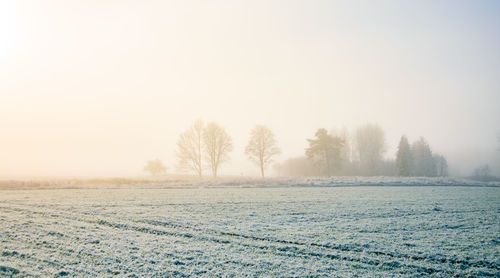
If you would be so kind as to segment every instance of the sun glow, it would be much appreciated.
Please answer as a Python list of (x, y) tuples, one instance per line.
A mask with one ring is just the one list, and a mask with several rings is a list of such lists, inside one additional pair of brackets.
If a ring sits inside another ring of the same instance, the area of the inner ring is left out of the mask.
[(20, 21), (18, 15), (14, 6), (15, 1), (0, 1), (0, 58), (3, 62), (11, 56), (18, 46), (21, 34), (20, 33)]

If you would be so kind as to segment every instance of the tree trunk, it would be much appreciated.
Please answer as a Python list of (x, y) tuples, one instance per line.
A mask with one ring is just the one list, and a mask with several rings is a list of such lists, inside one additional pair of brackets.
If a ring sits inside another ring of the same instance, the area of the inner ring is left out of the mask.
[(260, 157), (260, 161), (261, 175), (263, 179), (264, 177), (264, 160), (262, 152), (261, 151)]

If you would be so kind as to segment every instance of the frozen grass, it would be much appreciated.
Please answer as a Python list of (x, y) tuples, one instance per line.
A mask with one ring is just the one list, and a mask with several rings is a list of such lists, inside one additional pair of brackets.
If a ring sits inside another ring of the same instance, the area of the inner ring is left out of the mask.
[(440, 177), (387, 177), (383, 176), (371, 177), (359, 177), (353, 176), (324, 178), (326, 177), (282, 178), (266, 178), (266, 179), (242, 177), (224, 177), (214, 180), (208, 177), (201, 179), (191, 176), (168, 176), (166, 177), (118, 178), (69, 179), (35, 179), (13, 180), (0, 180), (0, 190), (8, 190), (17, 189), (21, 190), (32, 189), (97, 189), (126, 188), (149, 188), (153, 189), (170, 188), (196, 188), (219, 187), (275, 187), (334, 186), (434, 186), (500, 186), (500, 182), (497, 181), (485, 182), (462, 178)]
[(500, 187), (378, 187), (296, 187), (262, 188), (129, 189), (69, 190), (5, 190), (0, 192), (0, 276), (81, 276), (102, 277), (118, 275), (127, 277), (174, 276), (327, 276), (456, 276), (499, 276), (500, 262), (499, 235)]

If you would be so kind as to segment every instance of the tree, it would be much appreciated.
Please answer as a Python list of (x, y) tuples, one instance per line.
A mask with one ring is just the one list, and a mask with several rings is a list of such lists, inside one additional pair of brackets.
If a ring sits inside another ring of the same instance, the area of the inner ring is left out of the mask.
[(273, 169), (275, 173), (275, 175), (281, 177), (283, 173), (283, 167), (280, 163), (276, 163), (273, 165)]
[(399, 176), (410, 176), (412, 173), (411, 169), (412, 161), (410, 146), (407, 138), (404, 134), (401, 138), (398, 148), (397, 154), (396, 157), (396, 164)]
[(261, 125), (257, 125), (252, 129), (250, 138), (248, 144), (245, 149), (245, 153), (251, 161), (255, 162), (260, 168), (261, 172), (262, 178), (264, 178), (264, 171), (268, 164), (272, 162), (273, 157), (281, 153), (280, 149), (278, 148), (276, 139), (272, 131), (266, 127)]
[(339, 129), (331, 129), (329, 134), (335, 137), (339, 137), (342, 141), (343, 144), (340, 150), (341, 164), (341, 175), (348, 175), (353, 174), (354, 170), (352, 160), (352, 137), (346, 127), (343, 127)]
[(497, 137), (498, 149), (496, 150), (500, 151), (500, 130), (497, 134)]
[(385, 136), (384, 132), (381, 127), (375, 124), (367, 124), (360, 127), (356, 130), (356, 134), (355, 141), (357, 150), (359, 157), (360, 166), (362, 174), (367, 175), (374, 175), (378, 174), (379, 167), (386, 149), (385, 140)]
[(335, 137), (329, 134), (325, 129), (322, 128), (317, 130), (315, 134), (316, 138), (314, 139), (306, 139), (309, 143), (309, 148), (306, 149), (306, 156), (311, 160), (317, 165), (319, 165), (321, 170), (325, 175), (330, 176), (336, 170), (340, 168), (341, 162), (341, 158), (340, 151), (343, 145), (342, 141), (339, 137)]
[(482, 179), (486, 179), (490, 177), (491, 170), (490, 169), (489, 165), (486, 164), (479, 167), (474, 170), (474, 177), (481, 180)]
[(176, 153), (178, 160), (179, 168), (191, 170), (195, 172), (201, 179), (202, 175), (202, 140), (203, 134), (204, 124), (202, 120), (197, 120), (191, 127), (180, 135), (177, 144), (177, 153)]
[(448, 176), (448, 166), (446, 158), (444, 156), (437, 154), (435, 155), (434, 156), (434, 163), (436, 170), (436, 175), (441, 177)]
[(228, 155), (233, 149), (232, 139), (231, 138), (222, 127), (215, 123), (211, 122), (212, 123), (208, 123), (204, 130), (203, 135), (203, 142), (205, 154), (205, 158), (208, 163), (211, 170), (214, 178), (217, 178), (218, 169), (221, 163), (225, 162), (229, 160), (229, 156)]
[(436, 176), (437, 174), (436, 167), (432, 152), (429, 145), (423, 137), (420, 137), (420, 139), (412, 144), (411, 152), (413, 159), (413, 174), (416, 176)]
[(156, 159), (157, 160), (152, 160), (148, 161), (146, 166), (145, 166), (143, 170), (150, 173), (151, 175), (155, 176), (163, 174), (167, 173), (166, 172), (166, 168), (160, 160)]
[(299, 176), (316, 176), (320, 174), (317, 169), (313, 164), (311, 160), (304, 156), (289, 158), (276, 166), (275, 171), (279, 173), (280, 176), (296, 177)]

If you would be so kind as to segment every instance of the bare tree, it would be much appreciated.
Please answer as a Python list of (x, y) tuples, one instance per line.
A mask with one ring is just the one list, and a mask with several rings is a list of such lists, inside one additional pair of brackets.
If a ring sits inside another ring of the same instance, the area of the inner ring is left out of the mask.
[(360, 127), (356, 130), (356, 146), (359, 157), (359, 159), (361, 170), (364, 175), (374, 175), (378, 174), (379, 167), (382, 161), (383, 155), (386, 149), (385, 140), (385, 136), (384, 132), (380, 126), (375, 124), (367, 124)]
[(163, 174), (167, 173), (166, 172), (166, 168), (160, 160), (156, 159), (157, 160), (152, 160), (148, 161), (146, 166), (144, 167), (144, 171), (146, 171), (150, 173), (151, 175), (155, 176)]
[(280, 154), (281, 152), (277, 145), (277, 142), (274, 135), (272, 131), (266, 127), (261, 125), (257, 125), (252, 129), (250, 138), (247, 146), (245, 152), (249, 159), (254, 162), (260, 167), (262, 178), (264, 178), (264, 171), (268, 164), (272, 162), (272, 158), (276, 155)]
[(212, 123), (208, 123), (204, 130), (203, 136), (203, 140), (205, 153), (205, 157), (212, 171), (213, 177), (216, 178), (220, 164), (224, 162), (230, 160), (228, 155), (233, 149), (232, 139), (231, 138), (222, 127), (215, 123), (211, 122)]
[(178, 140), (177, 145), (177, 156), (178, 160), (179, 168), (194, 171), (201, 179), (203, 170), (202, 163), (202, 142), (203, 136), (204, 124), (202, 120), (197, 120), (190, 128), (181, 134)]
[(352, 174), (353, 168), (353, 149), (352, 145), (353, 136), (350, 135), (349, 131), (345, 126), (339, 129), (335, 128), (331, 129), (329, 133), (331, 136), (340, 138), (342, 140), (343, 144), (340, 150), (341, 164), (340, 171), (341, 175)]

